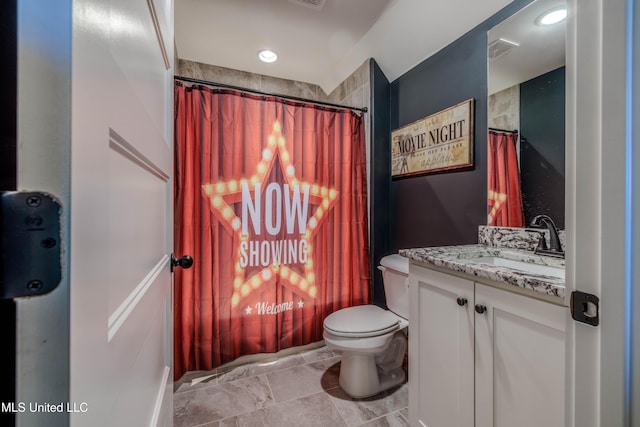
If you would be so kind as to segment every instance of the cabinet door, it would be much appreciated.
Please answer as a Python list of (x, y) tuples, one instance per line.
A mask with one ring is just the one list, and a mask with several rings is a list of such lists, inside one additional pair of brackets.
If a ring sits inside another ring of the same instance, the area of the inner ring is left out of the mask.
[(409, 363), (409, 416), (411, 426), (446, 427), (472, 427), (474, 423), (474, 375), (473, 371), (474, 313), (473, 282), (420, 267), (411, 265), (410, 270)]
[(564, 423), (565, 375), (565, 349), (566, 321), (564, 307), (476, 283), (475, 303), (487, 307), (483, 314), (476, 313), (475, 329), (476, 335), (475, 371), (476, 379), (476, 427), (562, 427)]

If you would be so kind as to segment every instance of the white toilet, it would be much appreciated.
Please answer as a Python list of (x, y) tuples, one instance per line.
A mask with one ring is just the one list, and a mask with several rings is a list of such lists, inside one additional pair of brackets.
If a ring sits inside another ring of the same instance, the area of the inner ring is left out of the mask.
[(388, 311), (375, 305), (364, 305), (345, 308), (330, 314), (324, 321), (324, 339), (328, 348), (341, 354), (341, 362), (339, 382), (343, 390), (352, 398), (362, 398), (371, 396), (400, 384), (405, 381), (405, 373), (402, 367), (407, 346), (408, 308), (409, 304), (408, 259), (399, 255), (395, 254), (382, 258), (379, 268), (382, 272)]

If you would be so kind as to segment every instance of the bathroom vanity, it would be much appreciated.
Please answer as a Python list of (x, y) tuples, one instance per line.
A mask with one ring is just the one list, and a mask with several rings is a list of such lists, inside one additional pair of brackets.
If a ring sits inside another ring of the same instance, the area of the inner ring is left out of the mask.
[(535, 254), (529, 250), (479, 244), (402, 250), (400, 254), (409, 258), (410, 303), (409, 350), (409, 413), (411, 426), (447, 427), (538, 426), (564, 426), (565, 372), (565, 338), (568, 310), (564, 303), (564, 260)]

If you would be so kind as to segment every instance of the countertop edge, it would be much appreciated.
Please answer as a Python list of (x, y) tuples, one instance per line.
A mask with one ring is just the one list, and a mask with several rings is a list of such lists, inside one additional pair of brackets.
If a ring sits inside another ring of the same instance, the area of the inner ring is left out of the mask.
[(407, 258), (412, 264), (450, 274), (509, 291), (514, 292), (559, 305), (565, 305), (565, 292), (564, 281), (560, 284), (560, 280), (512, 270), (507, 268), (484, 265), (476, 263), (465, 263), (463, 259), (455, 258), (456, 254), (472, 251), (491, 249), (484, 245), (473, 244), (467, 245), (406, 249), (401, 249), (398, 254)]

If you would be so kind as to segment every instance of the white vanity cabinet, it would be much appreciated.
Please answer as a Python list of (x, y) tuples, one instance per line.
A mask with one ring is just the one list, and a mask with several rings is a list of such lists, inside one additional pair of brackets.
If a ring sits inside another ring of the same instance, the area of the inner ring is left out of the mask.
[(474, 426), (474, 283), (461, 278), (420, 267), (410, 265), (409, 272), (410, 287), (409, 328), (409, 414), (411, 426), (446, 427)]
[(564, 420), (565, 307), (419, 266), (410, 264), (409, 388), (409, 416), (411, 426), (446, 427), (526, 427), (530, 426), (563, 427)]

